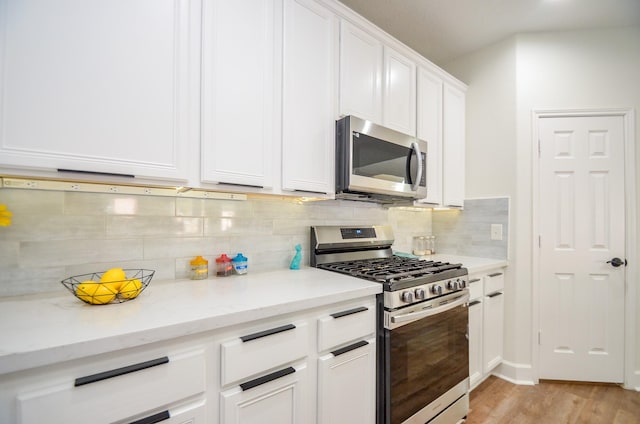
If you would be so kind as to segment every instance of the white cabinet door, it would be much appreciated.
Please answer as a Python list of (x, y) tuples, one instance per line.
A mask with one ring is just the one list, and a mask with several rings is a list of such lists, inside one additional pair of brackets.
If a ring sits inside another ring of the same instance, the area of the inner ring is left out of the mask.
[(416, 66), (414, 62), (392, 48), (384, 47), (384, 74), (383, 97), (383, 125), (389, 128), (414, 136), (416, 135)]
[(273, 186), (274, 162), (279, 164), (279, 154), (275, 127), (278, 93), (276, 57), (278, 53), (275, 26), (276, 15), (281, 11), (277, 6), (277, 0), (211, 0), (203, 2), (203, 40), (201, 180), (208, 183), (226, 183), (269, 188)]
[(442, 205), (442, 112), (443, 80), (420, 66), (418, 70), (417, 95), (417, 137), (427, 142), (427, 197), (420, 202), (438, 205)]
[(184, 0), (79, 1), (73, 0), (0, 0), (0, 7), (0, 85), (0, 166), (41, 172), (58, 177), (70, 175), (58, 169), (169, 180), (187, 180), (190, 148), (198, 141), (200, 27), (198, 1)]
[(464, 203), (465, 175), (465, 94), (462, 90), (445, 83), (444, 89), (443, 108), (443, 205), (448, 206), (463, 207)]
[(338, 46), (338, 29), (336, 16), (330, 11), (312, 0), (285, 0), (284, 17), (283, 117), (282, 168), (282, 189), (287, 190), (296, 190), (313, 192), (330, 193), (334, 192), (334, 172), (335, 166), (333, 156), (335, 139), (334, 130), (336, 87), (335, 80)]
[(383, 46), (381, 42), (370, 34), (343, 20), (341, 21), (340, 44), (340, 115), (351, 115), (380, 124), (382, 123), (382, 84), (383, 62)]
[(350, 350), (350, 345), (343, 349), (347, 352), (338, 350), (319, 358), (318, 373), (318, 424), (329, 424), (374, 423), (376, 415), (375, 398), (375, 355), (374, 342), (372, 338), (367, 344), (361, 345), (366, 342), (352, 345), (356, 349)]
[(504, 296), (502, 292), (496, 292), (484, 296), (484, 329), (483, 352), (483, 372), (488, 373), (494, 368), (502, 362), (503, 346)]
[(222, 392), (220, 405), (221, 411), (220, 424), (262, 424), (267, 423), (290, 424), (311, 422), (309, 415), (310, 407), (306, 404), (307, 378), (305, 364), (294, 367), (289, 367), (264, 376), (264, 380), (256, 379), (235, 388)]
[(483, 378), (483, 359), (482, 361), (483, 348), (482, 344), (483, 338), (483, 304), (481, 299), (471, 300), (469, 304), (469, 363), (470, 385), (471, 388), (475, 387)]

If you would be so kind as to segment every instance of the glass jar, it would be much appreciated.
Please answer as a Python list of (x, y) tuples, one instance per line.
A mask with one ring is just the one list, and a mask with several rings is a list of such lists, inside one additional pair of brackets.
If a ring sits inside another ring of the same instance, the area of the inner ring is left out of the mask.
[(232, 259), (227, 256), (224, 252), (220, 257), (216, 258), (216, 276), (228, 276), (232, 274), (233, 270)]
[(423, 235), (419, 236), (414, 236), (413, 239), (412, 249), (412, 253), (417, 256), (425, 256), (435, 254), (435, 236), (431, 235)]
[(238, 253), (232, 260), (233, 269), (236, 274), (246, 274), (248, 271), (248, 259), (240, 253)]
[(190, 275), (191, 279), (195, 280), (206, 279), (208, 276), (208, 261), (201, 256), (197, 256), (196, 258), (190, 261)]

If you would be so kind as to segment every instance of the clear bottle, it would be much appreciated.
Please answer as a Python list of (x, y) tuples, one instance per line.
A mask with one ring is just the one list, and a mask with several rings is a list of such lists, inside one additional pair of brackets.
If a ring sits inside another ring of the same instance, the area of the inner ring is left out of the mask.
[(238, 253), (232, 260), (232, 262), (233, 268), (236, 274), (246, 274), (248, 271), (248, 260), (242, 253)]
[(216, 258), (216, 276), (228, 276), (232, 274), (233, 270), (232, 259), (227, 256), (224, 252), (220, 257)]
[(196, 258), (190, 261), (190, 277), (195, 280), (206, 279), (208, 276), (208, 261), (201, 256), (197, 256)]

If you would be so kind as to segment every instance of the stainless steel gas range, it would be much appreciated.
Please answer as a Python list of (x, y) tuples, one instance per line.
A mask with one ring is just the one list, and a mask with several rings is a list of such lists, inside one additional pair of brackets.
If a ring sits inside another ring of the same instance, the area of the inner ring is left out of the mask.
[(465, 421), (468, 410), (469, 369), (468, 344), (468, 271), (462, 265), (395, 256), (391, 249), (394, 239), (391, 226), (311, 226), (311, 265), (320, 268), (378, 282), (383, 285), (383, 293), (378, 296), (377, 350), (377, 423), (382, 424), (414, 423), (447, 424)]

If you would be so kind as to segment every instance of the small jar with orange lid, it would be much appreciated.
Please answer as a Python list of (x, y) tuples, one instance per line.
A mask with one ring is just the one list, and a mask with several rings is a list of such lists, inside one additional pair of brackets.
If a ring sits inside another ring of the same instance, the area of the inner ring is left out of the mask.
[(201, 256), (197, 256), (196, 258), (190, 261), (190, 275), (191, 279), (195, 280), (199, 280), (208, 278), (208, 261)]

